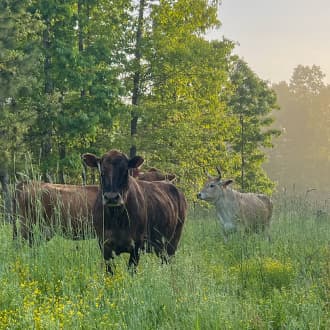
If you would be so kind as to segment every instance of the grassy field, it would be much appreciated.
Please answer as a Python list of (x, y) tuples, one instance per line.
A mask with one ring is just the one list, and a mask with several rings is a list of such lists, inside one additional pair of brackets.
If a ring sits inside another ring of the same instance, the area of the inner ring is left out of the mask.
[(0, 329), (204, 329), (330, 329), (330, 220), (326, 214), (316, 217), (316, 206), (298, 198), (276, 200), (271, 233), (271, 243), (258, 235), (243, 237), (234, 234), (225, 245), (213, 210), (207, 211), (199, 209), (190, 212), (177, 255), (171, 264), (163, 266), (154, 255), (142, 255), (137, 274), (132, 276), (126, 269), (127, 255), (116, 259), (116, 274), (112, 277), (105, 274), (101, 255), (95, 239), (76, 242), (57, 237), (33, 247), (13, 244), (10, 225), (4, 224), (0, 227)]

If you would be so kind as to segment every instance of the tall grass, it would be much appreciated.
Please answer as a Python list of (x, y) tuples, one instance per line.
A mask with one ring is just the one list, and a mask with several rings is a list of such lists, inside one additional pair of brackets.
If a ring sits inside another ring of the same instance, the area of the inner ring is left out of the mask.
[(58, 235), (48, 242), (42, 241), (32, 247), (11, 241), (11, 226), (4, 223), (0, 229), (0, 329), (330, 329), (330, 220), (325, 216), (320, 218), (316, 215), (319, 207), (298, 196), (285, 196), (274, 201), (275, 209), (271, 231), (271, 243), (258, 234), (246, 236), (234, 235), (224, 244), (214, 210), (195, 209), (190, 212), (176, 256), (169, 265), (162, 265), (155, 255), (142, 255), (137, 273), (132, 276), (126, 269), (128, 256), (122, 255), (115, 259), (116, 265), (114, 277), (106, 275), (101, 254), (95, 239), (80, 241), (67, 240)]

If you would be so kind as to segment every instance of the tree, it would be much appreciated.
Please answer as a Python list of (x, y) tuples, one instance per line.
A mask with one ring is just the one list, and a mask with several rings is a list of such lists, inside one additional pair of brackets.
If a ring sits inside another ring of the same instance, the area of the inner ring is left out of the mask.
[(262, 191), (270, 193), (274, 186), (273, 182), (267, 177), (261, 166), (266, 159), (266, 155), (262, 148), (267, 148), (272, 147), (272, 138), (279, 135), (279, 130), (267, 128), (273, 123), (273, 119), (269, 115), (273, 110), (277, 108), (275, 92), (268, 86), (266, 82), (257, 77), (256, 75), (243, 60), (237, 59), (234, 63), (231, 73), (231, 81), (234, 86), (234, 91), (228, 102), (229, 109), (233, 115), (237, 117), (236, 130), (233, 139), (228, 142), (234, 153), (239, 156), (239, 161), (236, 165), (236, 171), (239, 170), (240, 172), (238, 181), (243, 191)]
[(292, 93), (298, 96), (318, 95), (323, 88), (325, 87), (324, 83), (324, 79), (325, 75), (321, 70), (319, 66), (312, 65), (312, 67), (299, 65), (294, 69), (292, 76), (290, 80), (290, 89)]
[(39, 53), (37, 45), (38, 41), (38, 37), (35, 33), (41, 30), (41, 25), (38, 16), (27, 12), (27, 1), (19, 2), (1, 2), (0, 7), (0, 115), (0, 152), (2, 156), (2, 160), (0, 166), (0, 179), (2, 187), (5, 214), (8, 219), (11, 207), (9, 191), (9, 176), (14, 170), (20, 170), (20, 163), (17, 163), (16, 159), (20, 159), (25, 152), (25, 146), (23, 135), (27, 128), (27, 125), (33, 120), (33, 116), (30, 116), (27, 109), (31, 103), (31, 96), (32, 92), (38, 85), (38, 77), (35, 73), (38, 65)]
[(140, 87), (141, 83), (142, 67), (141, 69), (142, 51), (143, 34), (144, 24), (144, 18), (146, 2), (145, 0), (140, 0), (138, 7), (138, 14), (136, 31), (136, 35), (134, 51), (133, 67), (134, 69), (133, 77), (132, 100), (132, 112), (130, 129), (131, 141), (130, 153), (130, 157), (135, 157), (137, 148), (134, 140), (137, 133), (137, 125), (139, 117), (137, 109), (139, 104), (141, 93)]
[(128, 17), (129, 1), (95, 1), (89, 2), (78, 0), (67, 1), (60, 4), (56, 1), (34, 1), (31, 11), (39, 11), (44, 23), (43, 40), (42, 47), (44, 63), (43, 77), (44, 89), (35, 96), (36, 125), (30, 127), (29, 138), (34, 143), (30, 145), (36, 159), (41, 152), (41, 164), (44, 180), (50, 170), (53, 177), (57, 174), (60, 182), (65, 182), (64, 171), (74, 178), (80, 166), (80, 154), (92, 145), (100, 132), (109, 134), (113, 119), (121, 105), (120, 98), (124, 90), (120, 80), (122, 62), (125, 57), (123, 39), (129, 24)]
[(324, 186), (329, 184), (328, 180), (329, 154), (329, 145), (330, 133), (329, 129), (330, 115), (330, 96), (329, 87), (324, 84), (324, 74), (317, 65), (307, 66), (298, 65), (294, 70), (289, 83), (282, 82), (273, 86), (277, 94), (281, 110), (276, 116), (279, 128), (284, 132), (281, 138), (278, 140), (276, 148), (270, 154), (271, 164), (268, 168), (273, 178), (279, 181), (279, 185), (286, 188), (293, 186), (299, 191), (311, 188), (324, 189)]
[[(256, 77), (249, 79), (251, 99), (245, 94), (244, 113), (235, 107), (235, 90), (244, 91), (245, 77), (250, 75), (247, 68), (236, 80), (231, 78), (233, 65), (237, 60), (232, 56), (233, 42), (225, 40), (209, 42), (203, 38), (207, 30), (219, 26), (217, 15), (219, 1), (191, 0), (132, 1), (126, 0), (83, 0), (57, 1), (33, 0), (26, 3), (25, 12), (32, 17), (36, 17), (41, 27), (33, 36), (39, 52), (31, 57), (40, 65), (33, 67), (34, 84), (29, 97), (24, 99), (21, 108), (29, 109), (29, 120), (21, 131), (26, 151), (32, 152), (34, 165), (42, 171), (45, 180), (49, 176), (61, 182), (77, 182), (81, 171), (80, 154), (87, 151), (101, 153), (110, 148), (118, 148), (133, 155), (137, 152), (146, 158), (146, 165), (156, 166), (165, 171), (171, 171), (184, 178), (181, 183), (191, 198), (204, 178), (204, 169), (214, 168), (221, 163), (227, 168), (238, 171), (240, 164), (238, 160), (244, 160), (243, 184), (255, 180), (260, 186), (264, 177), (258, 172), (264, 158), (260, 148), (270, 144), (272, 133), (261, 130), (270, 122), (259, 108), (270, 107), (272, 100), (267, 88)], [(230, 145), (241, 147), (240, 152), (229, 149)], [(254, 179), (246, 179), (250, 173), (257, 173)], [(29, 48), (24, 56), (34, 54)], [(23, 85), (24, 79), (22, 74), (20, 81)]]
[[(224, 149), (223, 136), (225, 129), (221, 130), (223, 126), (229, 127), (228, 123), (221, 121), (223, 117), (225, 104), (220, 95), (223, 89), (227, 84), (227, 59), (233, 47), (232, 42), (208, 42), (203, 37), (203, 33), (210, 27), (218, 25), (216, 5), (209, 5), (204, 1), (182, 1), (162, 1), (158, 4), (150, 7), (149, 16), (145, 17), (144, 34), (143, 42), (141, 43), (142, 57), (140, 68), (139, 103), (134, 109), (139, 129), (135, 134), (135, 142), (138, 148), (154, 166), (174, 171), (187, 179), (186, 190), (191, 192), (197, 189), (198, 182), (202, 180), (203, 172), (200, 166), (205, 166), (209, 161), (218, 162), (220, 155), (220, 150)], [(196, 181), (195, 187), (188, 183), (192, 180)]]

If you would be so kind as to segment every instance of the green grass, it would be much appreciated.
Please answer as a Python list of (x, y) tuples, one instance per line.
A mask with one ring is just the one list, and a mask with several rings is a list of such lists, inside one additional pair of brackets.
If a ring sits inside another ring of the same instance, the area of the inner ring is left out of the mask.
[(233, 235), (227, 243), (223, 242), (214, 211), (197, 210), (190, 212), (176, 257), (169, 265), (162, 266), (155, 255), (142, 255), (137, 274), (132, 276), (126, 269), (127, 255), (122, 255), (116, 259), (115, 277), (106, 275), (102, 258), (96, 240), (72, 241), (57, 236), (48, 242), (42, 242), (37, 246), (30, 247), (12, 242), (10, 225), (3, 224), (0, 229), (0, 329), (204, 329), (330, 329), (330, 219), (316, 219), (314, 206), (300, 199), (276, 201), (271, 234), (271, 243), (264, 239), (262, 235), (252, 235), (244, 237)]

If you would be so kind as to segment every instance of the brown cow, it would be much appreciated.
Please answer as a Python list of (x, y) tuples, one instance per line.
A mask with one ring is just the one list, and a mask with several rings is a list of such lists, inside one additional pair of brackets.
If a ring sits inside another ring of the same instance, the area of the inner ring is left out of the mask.
[(176, 178), (177, 177), (173, 174), (165, 174), (163, 173), (159, 170), (155, 168), (151, 168), (146, 172), (137, 172), (139, 173), (135, 176), (140, 180), (149, 181), (166, 181), (173, 182)]
[[(62, 219), (59, 227), (66, 236), (76, 239), (83, 239), (85, 235), (81, 228), (83, 226), (89, 230), (92, 228), (92, 210), (98, 191), (98, 186), (94, 185), (79, 186), (75, 185), (68, 185), (52, 184), (43, 182), (32, 181), (28, 182), (22, 182), (17, 185), (16, 192), (16, 199), (13, 203), (17, 211), (20, 215), (20, 231), (23, 238), (29, 240), (31, 245), (33, 241), (33, 227), (37, 222), (38, 219), (42, 221), (44, 231), (48, 234), (48, 240), (53, 236), (52, 229), (52, 225), (54, 228), (55, 216)], [(140, 180), (151, 181), (164, 180), (168, 177), (152, 167), (148, 172), (144, 173), (140, 172), (136, 172)], [(16, 239), (17, 233), (16, 222), (14, 225), (14, 236)], [(174, 178), (169, 175), (169, 179)]]
[[(33, 181), (29, 182), (20, 182), (16, 187), (14, 202), (15, 213), (19, 218), (19, 229), (23, 239), (27, 239), (31, 245), (33, 242), (33, 231), (35, 226), (38, 225), (41, 231), (45, 234), (47, 239), (51, 239), (57, 230), (65, 236), (75, 239), (84, 239), (86, 235), (91, 233), (92, 225), (92, 209), (96, 199), (99, 188), (97, 185), (84, 186), (55, 184)], [(17, 238), (17, 232), (16, 221), (14, 221), (14, 238)]]
[(168, 256), (174, 255), (178, 245), (186, 215), (187, 203), (185, 197), (173, 184), (163, 181), (149, 182), (136, 179), (129, 174), (129, 170), (138, 168), (143, 162), (143, 158), (139, 156), (129, 159), (125, 154), (117, 150), (111, 150), (100, 158), (92, 154), (84, 154), (82, 158), (88, 166), (99, 169), (101, 178), (101, 188), (94, 206), (93, 213), (94, 226), (104, 258), (107, 264), (107, 271), (113, 273), (110, 262), (114, 258), (114, 254), (129, 253), (130, 255), (128, 266), (137, 266), (139, 261), (139, 252), (147, 246), (148, 253), (152, 250), (165, 261)]

